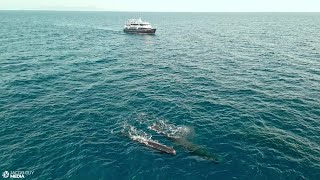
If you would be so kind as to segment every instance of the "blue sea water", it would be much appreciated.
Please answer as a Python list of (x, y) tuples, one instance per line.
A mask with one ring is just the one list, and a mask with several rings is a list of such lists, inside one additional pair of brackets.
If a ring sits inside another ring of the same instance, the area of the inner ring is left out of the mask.
[[(223, 179), (320, 179), (320, 13), (147, 13), (101, 12), (0, 11), (0, 171), (34, 171), (27, 179)], [(160, 121), (178, 127), (188, 127), (192, 132), (189, 141), (209, 151), (221, 161), (218, 165), (190, 153), (183, 147), (148, 129), (149, 125)], [(176, 149), (177, 156), (159, 153), (118, 134), (125, 129), (127, 124), (150, 137)], [(139, 17), (150, 22), (157, 28), (156, 35), (133, 35), (123, 33), (122, 28), (126, 19)]]

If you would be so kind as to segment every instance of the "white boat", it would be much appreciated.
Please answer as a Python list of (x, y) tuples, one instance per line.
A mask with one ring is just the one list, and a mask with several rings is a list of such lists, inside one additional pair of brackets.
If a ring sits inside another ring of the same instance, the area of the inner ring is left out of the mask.
[(151, 27), (150, 23), (142, 21), (140, 17), (139, 19), (128, 19), (128, 20), (125, 24), (124, 28), (124, 32), (128, 33), (151, 34), (155, 34), (156, 30), (156, 29)]

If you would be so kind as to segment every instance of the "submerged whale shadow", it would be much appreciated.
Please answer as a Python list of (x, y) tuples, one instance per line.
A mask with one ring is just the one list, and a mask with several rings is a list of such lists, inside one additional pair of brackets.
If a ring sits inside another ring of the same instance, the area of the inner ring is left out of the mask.
[(154, 131), (159, 134), (160, 134), (174, 142), (177, 145), (182, 147), (187, 150), (190, 154), (200, 157), (205, 160), (207, 160), (213, 162), (217, 164), (221, 163), (222, 159), (217, 155), (214, 154), (209, 151), (203, 146), (202, 146), (195, 144), (188, 140), (188, 134), (192, 132), (193, 133), (195, 132), (191, 131), (190, 132), (190, 128), (183, 126), (176, 126), (169, 124), (168, 124), (163, 121), (159, 121), (148, 127), (149, 129)]

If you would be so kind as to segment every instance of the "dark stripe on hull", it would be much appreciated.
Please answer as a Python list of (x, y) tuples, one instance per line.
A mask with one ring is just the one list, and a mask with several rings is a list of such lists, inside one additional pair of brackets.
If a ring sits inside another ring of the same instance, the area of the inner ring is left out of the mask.
[(139, 34), (155, 34), (156, 30), (157, 29), (124, 29), (125, 34), (126, 33)]

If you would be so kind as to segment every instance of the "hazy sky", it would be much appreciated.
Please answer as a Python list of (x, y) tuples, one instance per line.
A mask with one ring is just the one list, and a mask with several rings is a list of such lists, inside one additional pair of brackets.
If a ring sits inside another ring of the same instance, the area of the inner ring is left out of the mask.
[(320, 12), (320, 0), (0, 0), (0, 9), (5, 10), (27, 9), (40, 10), (94, 10), (117, 11), (177, 11), (200, 12), (231, 12), (238, 11), (250, 12), (254, 11), (255, 12), (259, 11), (268, 12)]

